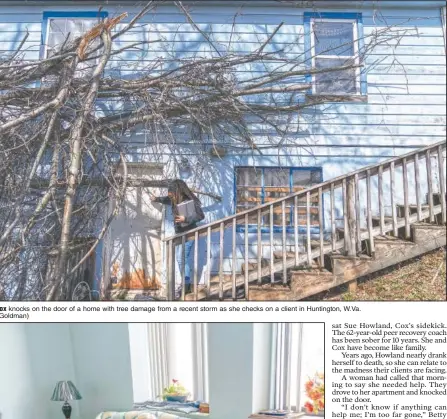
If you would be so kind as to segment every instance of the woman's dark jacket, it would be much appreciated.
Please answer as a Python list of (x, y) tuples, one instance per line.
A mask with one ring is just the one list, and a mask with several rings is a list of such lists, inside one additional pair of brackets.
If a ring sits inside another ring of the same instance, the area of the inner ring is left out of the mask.
[[(175, 233), (177, 234), (189, 231), (197, 227), (197, 221), (192, 222), (186, 218), (185, 223), (189, 225), (183, 226), (177, 223), (174, 223)], [(172, 210), (174, 217), (179, 214), (178, 212), (173, 204), (172, 200), (167, 196), (162, 197), (154, 198), (154, 202), (160, 203), (166, 205), (171, 205)], [(197, 199), (194, 200), (196, 212), (200, 217), (200, 220), (204, 220), (205, 216), (199, 202)]]

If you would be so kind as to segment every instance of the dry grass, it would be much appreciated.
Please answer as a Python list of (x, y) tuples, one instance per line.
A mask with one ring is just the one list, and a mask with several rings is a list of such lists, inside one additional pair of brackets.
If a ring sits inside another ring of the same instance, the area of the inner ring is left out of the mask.
[(332, 301), (387, 301), (394, 300), (419, 301), (446, 300), (446, 249), (443, 248), (398, 265), (392, 269), (387, 270), (366, 278), (359, 280), (357, 291), (353, 293), (347, 292), (341, 293), (347, 289), (340, 288), (325, 295), (322, 299)]

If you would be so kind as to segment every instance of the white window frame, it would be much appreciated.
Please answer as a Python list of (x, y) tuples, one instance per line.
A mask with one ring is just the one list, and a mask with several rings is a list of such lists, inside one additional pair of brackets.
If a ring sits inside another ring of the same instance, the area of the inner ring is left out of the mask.
[[(311, 325), (306, 323), (272, 323), (272, 330), (271, 365), (270, 404), (270, 409), (280, 409), (291, 410), (301, 412), (303, 408), (304, 404), (303, 396), (305, 384), (305, 379), (303, 376), (303, 356), (304, 348), (307, 343), (306, 334), (304, 330), (304, 326)], [(291, 398), (291, 383), (295, 383), (295, 388), (296, 392), (293, 396), (295, 397), (296, 405), (292, 405), (293, 401)], [(297, 348), (293, 348), (292, 342), (295, 336)], [(293, 364), (296, 364), (296, 370), (292, 369)], [(324, 371), (324, 359), (321, 367)], [(291, 359), (296, 356), (295, 362)], [(323, 350), (324, 352), (324, 343), (322, 343)], [(322, 336), (323, 341), (325, 336)]]
[[(175, 348), (170, 340), (170, 334), (169, 327), (175, 323), (145, 323), (141, 324), (129, 324), (129, 339), (131, 351), (131, 362), (134, 391), (134, 403), (142, 403), (148, 401), (155, 401), (162, 393), (164, 388), (169, 385), (172, 379), (177, 377), (171, 377), (172, 373), (169, 354)], [(191, 323), (191, 330), (192, 356), (191, 363), (193, 383), (193, 388), (188, 388), (193, 398), (202, 401), (209, 401), (208, 368), (208, 354), (207, 335), (208, 325), (204, 323)]]
[[(312, 68), (315, 68), (317, 58), (322, 59), (340, 59), (344, 56), (332, 55), (316, 56), (315, 49), (315, 34), (314, 27), (315, 23), (353, 23), (353, 33), (354, 55), (353, 57), (356, 65), (358, 66), (355, 70), (356, 93), (317, 93), (316, 88), (316, 75), (312, 73), (312, 95), (324, 95), (343, 96), (348, 95), (361, 96), (361, 75), (359, 49), (359, 32), (357, 19), (320, 18), (312, 18), (310, 28), (310, 29), (312, 64)], [(346, 59), (351, 58), (346, 55)]]

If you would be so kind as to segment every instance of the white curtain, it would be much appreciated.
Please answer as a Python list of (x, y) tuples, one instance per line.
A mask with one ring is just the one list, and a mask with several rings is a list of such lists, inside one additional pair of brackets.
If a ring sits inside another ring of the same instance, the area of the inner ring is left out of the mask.
[(207, 344), (207, 325), (203, 323), (150, 323), (148, 325), (147, 344), (148, 360), (148, 372), (150, 384), (150, 399), (155, 400), (163, 394), (163, 389), (174, 379), (178, 379), (191, 393), (191, 397), (195, 400), (208, 401), (208, 367)]
[(167, 356), (168, 354), (168, 342), (167, 338), (168, 332), (168, 323), (148, 323), (148, 339), (149, 343), (148, 348), (150, 386), (151, 400), (155, 400), (162, 395), (164, 389), (169, 383)]
[(282, 323), (275, 323), (273, 327), (271, 375), (270, 405), (272, 409), (299, 410), (301, 405), (301, 360), (302, 338), (302, 324)]

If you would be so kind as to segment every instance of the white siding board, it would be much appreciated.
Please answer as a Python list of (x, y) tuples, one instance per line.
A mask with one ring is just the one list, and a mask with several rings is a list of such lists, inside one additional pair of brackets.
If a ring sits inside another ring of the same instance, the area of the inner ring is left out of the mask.
[(386, 83), (390, 85), (445, 85), (446, 81), (445, 75), (441, 74), (427, 74), (423, 77), (419, 77), (419, 75), (415, 75), (409, 74), (407, 75), (403, 74), (399, 75), (386, 73), (387, 74), (380, 74), (368, 73), (368, 84), (381, 83)]

